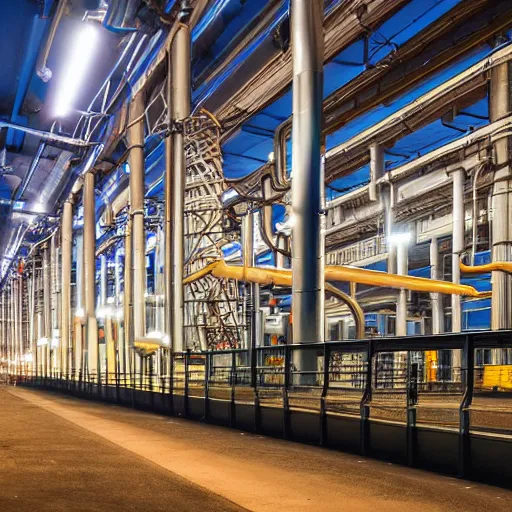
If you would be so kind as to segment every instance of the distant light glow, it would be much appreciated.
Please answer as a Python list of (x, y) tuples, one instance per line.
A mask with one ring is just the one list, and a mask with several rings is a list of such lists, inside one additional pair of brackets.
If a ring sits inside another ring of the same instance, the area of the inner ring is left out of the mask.
[(411, 233), (407, 232), (400, 232), (396, 233), (391, 233), (388, 238), (389, 245), (393, 246), (404, 245), (408, 245), (411, 240)]
[(151, 331), (147, 333), (146, 337), (152, 339), (163, 339), (163, 334), (159, 331), (154, 330), (156, 331)]
[(75, 313), (75, 317), (80, 318), (84, 318), (85, 316), (85, 312), (83, 308), (78, 308)]
[(33, 361), (33, 357), (32, 352), (31, 354), (30, 352), (25, 355), (25, 362), (32, 363)]
[(37, 346), (47, 346), (49, 341), (47, 337), (41, 337), (37, 342)]
[(54, 114), (58, 117), (65, 117), (74, 105), (77, 96), (86, 74), (89, 69), (98, 41), (98, 29), (92, 24), (84, 23), (80, 30), (78, 30), (72, 43), (66, 62), (67, 66), (62, 79), (57, 97), (57, 103)]
[(53, 348), (57, 348), (59, 345), (59, 339), (57, 338), (52, 338), (51, 343), (51, 347)]
[(46, 210), (46, 205), (40, 202), (39, 202), (35, 204), (33, 208), (33, 211), (37, 213), (44, 213)]

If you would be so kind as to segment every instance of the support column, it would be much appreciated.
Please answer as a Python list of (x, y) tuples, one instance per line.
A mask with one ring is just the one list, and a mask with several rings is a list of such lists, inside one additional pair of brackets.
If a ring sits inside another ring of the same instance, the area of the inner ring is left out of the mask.
[[(294, 343), (316, 342), (322, 339), (323, 311), (323, 302), (321, 294), (323, 279), (321, 272), (322, 263), (321, 226), (321, 195), (324, 184), (321, 179), (321, 148), (323, 77), (323, 0), (291, 0), (293, 71), (292, 206), (293, 223), (292, 232), (292, 297), (293, 337)], [(296, 353), (295, 366), (301, 371), (316, 371), (316, 356), (305, 353)], [(303, 380), (311, 380), (310, 375)]]
[(84, 269), (84, 237), (83, 232), (77, 235), (76, 254), (76, 305), (75, 316), (73, 324), (75, 332), (74, 361), (74, 368), (75, 379), (79, 379), (84, 370), (83, 365), (84, 360), (83, 323), (85, 320), (85, 295), (84, 282), (85, 278)]
[(71, 280), (72, 258), (72, 224), (73, 206), (71, 201), (67, 200), (63, 205), (63, 209), (61, 227), (61, 257), (62, 261), (61, 268), (61, 321), (60, 325), (61, 349), (61, 374), (67, 378), (69, 372), (68, 359), (71, 337), (70, 339), (71, 318), (70, 314), (71, 308)]
[[(169, 144), (171, 151), (170, 169), (166, 171), (172, 173), (172, 186), (169, 178), (168, 182), (172, 196), (171, 205), (172, 209), (171, 214), (172, 223), (171, 227), (172, 253), (172, 345), (173, 351), (181, 351), (185, 348), (184, 343), (184, 306), (183, 302), (184, 252), (184, 200), (186, 176), (186, 163), (184, 134), (182, 130), (175, 130), (172, 135), (172, 140)], [(180, 25), (171, 50), (171, 78), (172, 82), (170, 103), (171, 109), (171, 119), (173, 123), (178, 124), (186, 120), (190, 115), (191, 94), (190, 73), (190, 50), (191, 42), (190, 29), (185, 25)]]
[[(395, 332), (397, 336), (407, 336), (407, 291), (404, 289), (400, 289), (398, 297), (396, 313), (396, 323)], [(408, 275), (408, 246), (406, 241), (398, 243), (397, 248), (397, 275)]]
[(131, 348), (133, 344), (132, 319), (133, 286), (132, 285), (132, 237), (131, 233), (132, 225), (132, 220), (130, 216), (126, 226), (124, 252), (124, 282), (123, 305), (123, 334), (124, 344), (122, 357), (123, 357), (125, 372), (125, 378), (131, 368), (130, 364)]
[(49, 378), (51, 369), (50, 364), (50, 346), (52, 333), (51, 332), (51, 262), (50, 246), (46, 243), (43, 249), (43, 325), (45, 342), (42, 346), (42, 359), (44, 367), (44, 376)]
[(97, 376), (99, 380), (98, 370), (98, 333), (96, 316), (96, 301), (95, 242), (96, 238), (95, 233), (95, 177), (93, 171), (85, 173), (83, 193), (84, 216), (83, 237), (84, 272), (85, 306), (86, 334), (87, 360), (87, 373), (88, 377)]
[(146, 285), (144, 209), (144, 198), (145, 194), (144, 181), (145, 174), (144, 169), (144, 97), (140, 93), (133, 99), (130, 110), (130, 127), (128, 131), (128, 137), (131, 148), (130, 155), (130, 212), (132, 219), (133, 287), (133, 332), (135, 341), (144, 339), (146, 331), (145, 297)]
[(373, 143), (370, 147), (370, 174), (369, 193), (369, 197), (370, 201), (377, 201), (377, 180), (383, 176), (384, 172), (385, 164), (384, 151), (381, 145), (377, 143)]
[[(444, 332), (444, 312), (442, 302), (442, 296), (438, 293), (430, 293), (431, 300), (432, 314), (432, 334), (439, 334)], [(430, 245), (430, 255), (431, 275), (431, 279), (438, 280), (441, 278), (439, 270), (439, 250), (437, 238), (432, 238)]]
[[(512, 198), (510, 158), (510, 137), (499, 137), (494, 144), (494, 163), (497, 169), (494, 174), (494, 182), (492, 194), (492, 261), (512, 261), (511, 239), (512, 233)], [(504, 272), (496, 271), (492, 273), (492, 306), (491, 329), (510, 329), (512, 325), (511, 311), (512, 307), (512, 289), (510, 276)], [(511, 106), (511, 89), (509, 64), (505, 63), (491, 68), (490, 105), (490, 117), (491, 123), (497, 121), (510, 114)], [(502, 361), (494, 356), (493, 361), (498, 364)], [(496, 357), (498, 351), (493, 351)]]
[[(460, 284), (460, 258), (465, 248), (464, 240), (465, 226), (464, 189), (465, 173), (463, 169), (454, 170), (452, 177), (453, 181), (453, 224), (452, 247), (452, 282), (455, 284)], [(452, 332), (460, 332), (462, 329), (461, 300), (460, 295), (451, 295), (452, 321)]]

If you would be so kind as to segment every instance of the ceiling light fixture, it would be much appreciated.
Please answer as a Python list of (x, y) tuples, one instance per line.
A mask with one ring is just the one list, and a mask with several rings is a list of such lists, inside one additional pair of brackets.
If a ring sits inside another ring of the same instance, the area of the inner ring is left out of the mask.
[(63, 74), (61, 83), (57, 98), (57, 103), (55, 111), (56, 116), (60, 118), (66, 116), (74, 105), (79, 90), (84, 80), (86, 73), (90, 66), (96, 47), (98, 39), (98, 28), (92, 24), (84, 23), (76, 35), (68, 55), (67, 66)]

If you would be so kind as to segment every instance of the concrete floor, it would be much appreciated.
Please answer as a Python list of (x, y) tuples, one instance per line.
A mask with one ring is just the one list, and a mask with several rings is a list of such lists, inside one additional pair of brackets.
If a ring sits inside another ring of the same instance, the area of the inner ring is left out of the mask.
[(512, 510), (512, 492), (501, 489), (397, 466), (382, 462), (185, 420), (136, 411), (116, 406), (65, 397), (41, 391), (0, 387), (0, 511), (115, 511), (119, 510), (156, 511), (220, 510), (291, 511), (451, 511)]

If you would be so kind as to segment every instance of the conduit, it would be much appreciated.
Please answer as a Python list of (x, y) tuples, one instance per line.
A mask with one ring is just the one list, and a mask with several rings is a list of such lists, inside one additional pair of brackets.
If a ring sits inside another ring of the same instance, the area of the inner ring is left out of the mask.
[[(283, 286), (290, 287), (292, 283), (292, 272), (288, 269), (278, 269), (237, 266), (228, 266), (222, 261), (215, 261), (202, 269), (186, 277), (183, 282), (184, 285), (194, 282), (208, 275), (212, 275), (218, 278), (227, 278), (245, 282), (249, 282), (264, 285)], [(354, 317), (356, 328), (356, 336), (359, 340), (364, 338), (364, 315), (363, 311), (355, 299), (350, 297), (330, 284), (325, 284), (325, 292), (335, 297), (345, 303)]]
[(512, 262), (500, 261), (490, 263), (476, 266), (470, 266), (460, 262), (460, 269), (462, 273), (479, 274), (486, 273), (494, 271), (500, 271), (512, 273)]
[[(424, 278), (402, 275), (392, 274), (353, 267), (335, 266), (325, 266), (325, 281), (349, 282), (365, 285), (401, 289), (420, 292), (467, 296), (477, 298), (486, 298), (490, 296), (490, 292), (480, 292), (471, 286)], [(219, 278), (225, 278), (265, 285), (284, 286), (291, 287), (291, 270), (283, 269), (236, 266), (229, 266), (220, 260), (211, 263), (202, 269), (186, 277), (183, 281), (184, 286), (209, 275)], [(356, 326), (356, 335), (358, 339), (364, 338), (364, 316), (363, 311), (357, 301), (330, 284), (325, 284), (325, 292), (334, 296), (347, 305), (353, 315)]]

